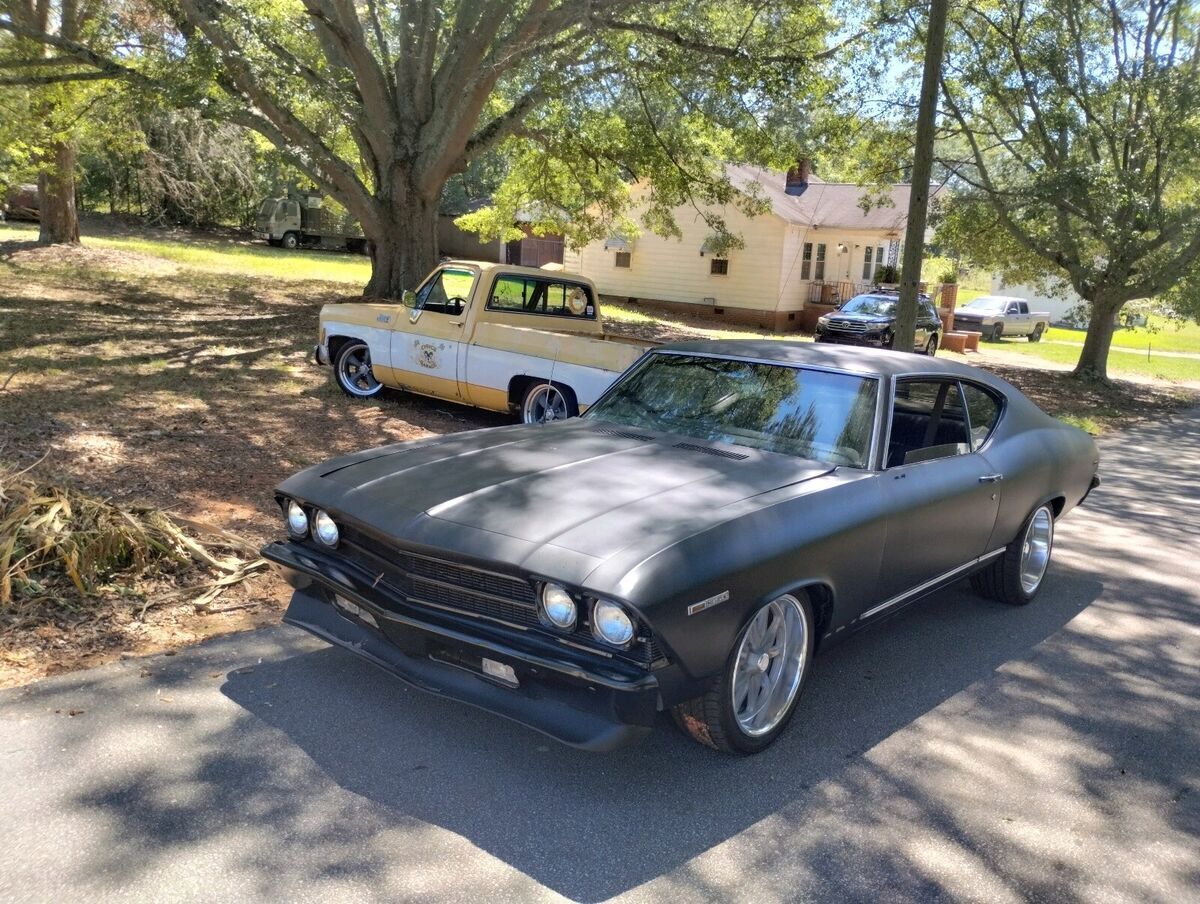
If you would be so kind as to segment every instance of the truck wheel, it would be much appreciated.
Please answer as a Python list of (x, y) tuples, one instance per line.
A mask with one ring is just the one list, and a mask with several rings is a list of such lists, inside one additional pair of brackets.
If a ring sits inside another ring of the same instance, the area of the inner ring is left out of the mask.
[(748, 755), (760, 752), (771, 744), (784, 730), (794, 711), (801, 692), (811, 670), (815, 636), (812, 609), (805, 594), (786, 594), (760, 608), (740, 634), (721, 674), (715, 678), (706, 695), (673, 707), (672, 714), (679, 727), (697, 742), (726, 753)]
[(1044, 329), (1043, 325), (1039, 323), (1028, 337), (1028, 341), (1034, 343), (1039, 342), (1042, 337)]
[(531, 384), (526, 388), (521, 405), (522, 422), (526, 424), (539, 424), (571, 418), (578, 414), (578, 408), (573, 394), (569, 388), (539, 381)]
[(293, 250), (297, 248), (299, 244), (299, 236), (294, 232), (289, 232), (284, 235), (280, 241), (282, 247), (289, 250)]
[(1000, 342), (1004, 328), (1002, 323), (998, 323), (993, 326), (989, 339), (990, 342)]
[(338, 351), (334, 364), (333, 373), (338, 386), (348, 395), (357, 398), (369, 398), (379, 393), (383, 387), (373, 374), (369, 346), (361, 340), (352, 339), (344, 343)]

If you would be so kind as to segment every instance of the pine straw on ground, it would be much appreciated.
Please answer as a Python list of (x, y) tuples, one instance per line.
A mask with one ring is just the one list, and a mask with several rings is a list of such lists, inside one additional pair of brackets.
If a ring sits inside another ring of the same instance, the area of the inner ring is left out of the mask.
[(218, 603), (223, 594), (267, 566), (251, 544), (228, 532), (210, 529), (149, 507), (122, 506), (69, 488), (39, 481), (13, 466), (0, 464), (0, 657), (17, 666), (39, 655), (47, 636), (71, 635), (85, 652), (130, 645), (124, 634), (142, 629), (151, 611), (184, 608), (196, 614), (230, 611)]

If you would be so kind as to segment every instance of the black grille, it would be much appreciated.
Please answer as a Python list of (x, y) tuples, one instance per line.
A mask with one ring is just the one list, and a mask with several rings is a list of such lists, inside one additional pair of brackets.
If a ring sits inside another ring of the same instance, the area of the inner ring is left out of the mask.
[(594, 431), (600, 434), (636, 440), (649, 441), (653, 439), (653, 437), (636, 432), (611, 428), (598, 428)]
[[(536, 631), (558, 639), (565, 636), (545, 628), (538, 617), (535, 586), (525, 579), (412, 553), (399, 551), (352, 528), (342, 526), (339, 552), (371, 573), (376, 584), (404, 598), (410, 603), (488, 619)], [(565, 635), (571, 642), (589, 649), (601, 651), (649, 666), (664, 657), (651, 637), (640, 637), (629, 650), (616, 651), (593, 638), (586, 622), (586, 612), (581, 610), (581, 622), (572, 635)]]
[(826, 325), (830, 328), (842, 331), (855, 332), (865, 332), (868, 324), (864, 321), (828, 320)]
[(706, 446), (684, 442), (675, 443), (674, 448), (679, 448), (734, 460), (745, 460), (749, 455)]

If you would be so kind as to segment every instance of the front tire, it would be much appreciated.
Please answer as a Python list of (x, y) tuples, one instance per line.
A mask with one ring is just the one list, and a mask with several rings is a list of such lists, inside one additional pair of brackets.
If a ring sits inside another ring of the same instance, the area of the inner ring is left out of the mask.
[(1003, 324), (998, 323), (993, 326), (989, 339), (989, 341), (993, 343), (1001, 341), (1003, 333)]
[(811, 668), (815, 646), (815, 625), (811, 605), (805, 593), (784, 595), (761, 607), (740, 633), (723, 670), (703, 696), (675, 706), (671, 712), (678, 726), (697, 742), (722, 752), (737, 755), (750, 755), (766, 749), (784, 730), (793, 714)]
[(1016, 606), (1027, 605), (1036, 597), (1042, 585), (1052, 553), (1054, 529), (1054, 514), (1050, 504), (1043, 504), (1033, 511), (1024, 523), (1017, 537), (996, 560), (970, 578), (971, 587), (982, 595), (1006, 604)]
[(345, 394), (355, 398), (369, 398), (378, 394), (384, 388), (373, 373), (369, 346), (361, 340), (353, 339), (346, 342), (339, 348), (333, 364), (333, 374), (336, 382)]
[(281, 246), (288, 250), (294, 250), (298, 247), (299, 243), (298, 235), (294, 232), (289, 232), (284, 235), (280, 241)]

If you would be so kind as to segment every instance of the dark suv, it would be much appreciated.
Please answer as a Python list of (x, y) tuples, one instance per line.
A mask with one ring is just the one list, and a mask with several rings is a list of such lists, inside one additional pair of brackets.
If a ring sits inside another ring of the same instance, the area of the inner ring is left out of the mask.
[[(899, 295), (880, 291), (854, 296), (837, 310), (818, 319), (816, 327), (815, 341), (859, 345), (891, 349), (894, 338), (896, 311)], [(918, 297), (918, 307), (913, 349), (931, 356), (935, 354), (939, 345), (942, 323), (927, 295)]]

